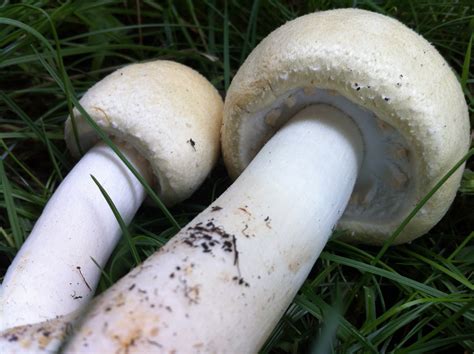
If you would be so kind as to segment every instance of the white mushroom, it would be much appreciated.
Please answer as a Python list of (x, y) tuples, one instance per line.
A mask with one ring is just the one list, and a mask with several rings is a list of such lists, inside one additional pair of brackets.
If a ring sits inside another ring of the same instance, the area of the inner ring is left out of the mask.
[(37, 323), (18, 326), (4, 331), (0, 333), (0, 353), (16, 354), (47, 353), (55, 353), (66, 338), (74, 332), (74, 326), (76, 321), (80, 314), (80, 310), (72, 313), (52, 319)]
[[(226, 98), (222, 136), (224, 158), (231, 175), (238, 178), (228, 190), (167, 244), (97, 299), (77, 333), (66, 348), (65, 353), (111, 352), (254, 353), (260, 348), (304, 281), (335, 226), (353, 231), (347, 235), (350, 241), (382, 244), (418, 202), (453, 164), (468, 151), (469, 127), (467, 109), (460, 86), (448, 65), (429, 43), (396, 20), (362, 10), (344, 9), (311, 14), (289, 22), (272, 33), (256, 47), (235, 76)], [(454, 197), (461, 175), (460, 169), (444, 184), (406, 228), (394, 243), (407, 242), (423, 234), (442, 217)]]
[[(91, 176), (95, 177), (110, 197), (125, 223), (129, 223), (146, 196), (144, 187), (109, 146), (99, 142), (96, 132), (81, 115), (78, 110), (73, 109), (80, 143), (84, 151), (88, 151), (65, 179), (51, 198), (34, 228), (8, 270), (3, 283), (0, 301), (0, 329), (32, 324), (66, 315), (81, 308), (93, 295), (102, 271), (94, 262), (103, 267), (121, 235), (120, 226), (106, 200)], [(148, 63), (129, 65), (109, 75), (90, 89), (79, 102), (99, 126), (112, 137), (121, 152), (146, 181), (153, 185), (162, 201), (167, 205), (176, 203), (190, 196), (202, 182), (216, 161), (219, 153), (219, 131), (221, 124), (223, 104), (218, 92), (207, 80), (195, 71), (183, 65), (168, 61), (156, 61)], [(66, 122), (65, 136), (68, 146), (74, 155), (80, 156), (74, 137), (72, 119)]]

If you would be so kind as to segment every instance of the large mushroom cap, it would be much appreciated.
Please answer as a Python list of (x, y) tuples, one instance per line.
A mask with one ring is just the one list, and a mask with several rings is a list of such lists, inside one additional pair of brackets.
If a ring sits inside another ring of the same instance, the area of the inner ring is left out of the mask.
[[(383, 243), (418, 202), (451, 167), (467, 152), (469, 144), (469, 130), (468, 111), (461, 88), (451, 69), (435, 48), (420, 36), (396, 20), (379, 14), (357, 9), (341, 9), (310, 14), (289, 22), (274, 31), (257, 46), (239, 70), (230, 86), (225, 105), (222, 143), (224, 158), (230, 174), (234, 177), (240, 174), (262, 146), (284, 122), (308, 104), (323, 103), (333, 105), (353, 118), (361, 129), (365, 145), (364, 162), (354, 192), (352, 200), (339, 224), (340, 229), (350, 230), (346, 237), (349, 241), (376, 244)], [(462, 173), (460, 168), (429, 201), (394, 242), (399, 243), (410, 241), (428, 231), (446, 212), (455, 195)]]
[[(219, 131), (221, 123), (223, 105), (221, 97), (213, 86), (200, 74), (188, 67), (174, 62), (160, 60), (146, 63), (129, 65), (110, 74), (87, 91), (80, 101), (81, 105), (102, 129), (110, 135), (131, 144), (150, 164), (156, 177), (156, 189), (162, 201), (168, 206), (188, 198), (202, 182), (214, 164), (219, 154)], [(85, 151), (98, 142), (98, 136), (75, 107), (74, 111), (81, 147)], [(73, 155), (79, 156), (79, 150), (75, 140), (70, 117), (66, 122), (65, 135), (67, 144)]]

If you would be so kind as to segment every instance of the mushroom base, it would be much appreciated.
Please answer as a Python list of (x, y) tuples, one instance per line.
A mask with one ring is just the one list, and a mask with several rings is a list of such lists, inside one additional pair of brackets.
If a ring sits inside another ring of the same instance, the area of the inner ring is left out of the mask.
[(56, 318), (43, 322), (16, 327), (0, 332), (0, 353), (17, 354), (48, 354), (57, 353), (58, 349), (66, 339), (74, 330), (74, 325), (79, 313), (72, 313), (70, 314)]

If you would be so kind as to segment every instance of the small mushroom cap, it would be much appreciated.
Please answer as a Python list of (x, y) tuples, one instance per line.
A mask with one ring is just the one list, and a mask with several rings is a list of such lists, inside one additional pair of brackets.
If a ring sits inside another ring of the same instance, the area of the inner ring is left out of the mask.
[[(355, 243), (381, 244), (443, 175), (467, 152), (469, 145), (469, 123), (467, 106), (460, 86), (450, 67), (431, 44), (395, 19), (367, 11), (354, 9), (340, 9), (306, 15), (289, 22), (272, 32), (252, 52), (238, 71), (229, 89), (225, 102), (222, 141), (224, 160), (231, 176), (238, 176), (272, 134), (298, 109), (312, 103), (330, 103), (352, 116), (350, 109), (356, 109), (374, 117), (378, 124), (393, 128), (407, 155), (403, 161), (409, 167), (411, 179), (402, 196), (394, 193), (380, 204), (372, 203), (372, 213), (348, 217), (347, 211), (339, 223), (339, 229), (349, 230), (345, 239)], [(454, 197), (462, 175), (460, 168), (429, 201), (396, 239), (395, 243), (407, 242), (427, 232), (446, 212)], [(389, 207), (391, 197), (397, 199), (398, 210), (381, 216), (385, 207)], [(303, 91), (310, 94), (299, 101)], [(274, 106), (285, 101), (286, 107)], [(330, 93), (341, 99), (328, 98)], [(398, 181), (403, 182), (404, 176), (400, 174)], [(398, 164), (395, 153), (394, 166)], [(366, 151), (365, 160), (371, 155)]]
[[(223, 105), (222, 99), (210, 82), (196, 71), (179, 63), (158, 60), (156, 61), (129, 65), (118, 70), (109, 75), (89, 89), (80, 101), (81, 105), (101, 128), (111, 136), (128, 143), (148, 161), (156, 177), (155, 188), (162, 201), (169, 206), (189, 197), (198, 187), (211, 170), (219, 155), (219, 131), (221, 124)], [(82, 149), (86, 151), (100, 139), (75, 107), (73, 112)], [(65, 137), (67, 145), (73, 155), (79, 157), (79, 150), (75, 140), (70, 116), (65, 125)]]

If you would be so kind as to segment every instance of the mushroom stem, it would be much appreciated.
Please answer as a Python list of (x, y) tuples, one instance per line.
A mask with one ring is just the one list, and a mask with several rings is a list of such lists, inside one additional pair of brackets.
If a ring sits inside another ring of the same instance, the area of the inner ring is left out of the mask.
[(58, 349), (66, 338), (74, 331), (74, 324), (76, 320), (80, 315), (80, 310), (60, 317), (37, 323), (10, 328), (4, 331), (0, 331), (0, 353), (17, 354), (48, 354), (57, 353)]
[[(10, 266), (4, 278), (0, 300), (0, 330), (6, 328), (48, 320), (67, 314), (78, 309), (92, 297), (100, 276), (101, 271), (93, 261), (103, 267), (119, 239), (122, 232), (112, 211), (98, 187), (91, 178), (92, 174), (107, 192), (124, 221), (128, 224), (145, 198), (144, 188), (112, 149), (100, 142), (84, 156), (67, 176), (50, 199), (32, 231)], [(116, 144), (128, 160), (147, 181), (151, 182), (151, 174), (147, 163), (132, 149), (123, 144)]]
[(346, 207), (356, 180), (363, 153), (360, 133), (353, 121), (337, 109), (324, 105), (315, 105), (303, 109), (266, 144), (234, 184), (208, 208), (199, 215), (159, 251), (117, 283), (96, 301), (77, 334), (72, 339), (66, 352), (115, 352), (133, 346), (133, 351), (150, 353), (154, 350), (186, 352), (222, 352), (253, 353), (260, 348), (304, 281)]

